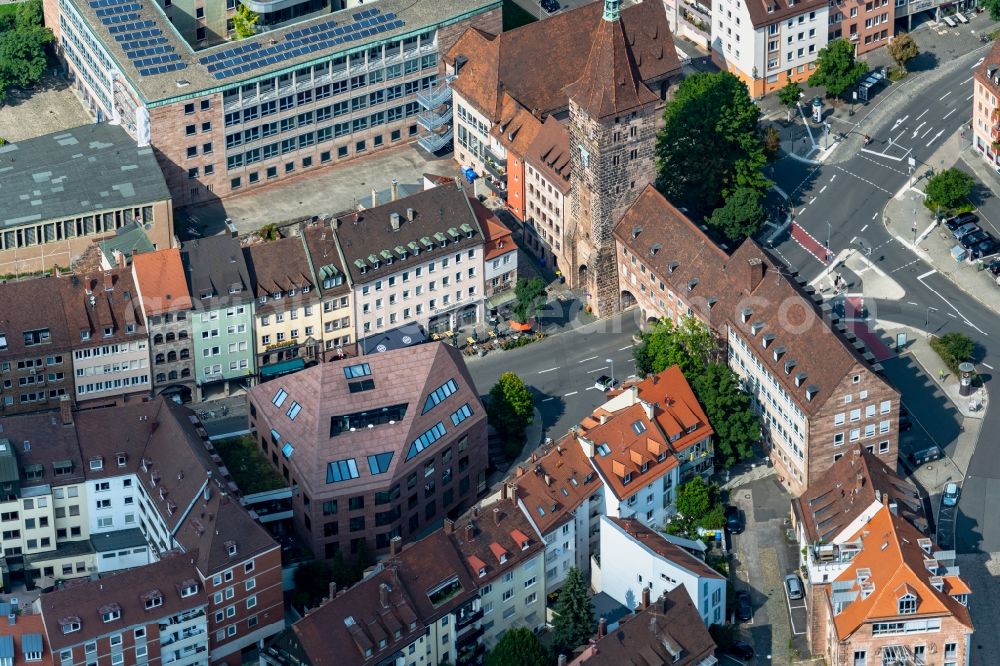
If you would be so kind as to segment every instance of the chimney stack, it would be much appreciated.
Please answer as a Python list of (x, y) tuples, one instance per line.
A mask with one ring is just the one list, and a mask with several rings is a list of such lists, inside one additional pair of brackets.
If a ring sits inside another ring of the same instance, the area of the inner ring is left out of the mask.
[(337, 585), (336, 581), (330, 580), (328, 588), (328, 598), (332, 600), (336, 596), (337, 592)]
[(475, 537), (475, 528), (471, 522), (466, 525), (466, 540), (471, 543)]
[(644, 610), (649, 608), (650, 604), (650, 588), (647, 586), (642, 589), (642, 609)]
[(452, 534), (454, 531), (454, 521), (445, 517), (443, 524), (443, 530), (445, 534)]
[(479, 506), (477, 505), (473, 505), (471, 512), (472, 518), (475, 518), (474, 519), (479, 517)]
[(598, 631), (597, 636), (598, 640), (604, 637), (607, 633), (607, 618), (601, 617), (598, 623)]
[(59, 404), (60, 408), (61, 424), (64, 426), (68, 426), (73, 425), (72, 406), (70, 396), (64, 395), (60, 397), (60, 402)]
[(567, 658), (565, 654), (559, 654), (558, 657), (558, 666), (567, 666)]
[(400, 536), (395, 536), (390, 539), (390, 556), (395, 556), (399, 554), (402, 545), (402, 541)]
[(371, 194), (371, 207), (374, 208), (378, 206), (379, 204), (377, 192), (376, 187), (372, 187)]
[(500, 494), (501, 500), (507, 500), (509, 497), (509, 492), (507, 483), (502, 483), (501, 485)]
[(398, 198), (398, 182), (396, 178), (393, 178), (391, 182), (391, 188), (390, 186), (391, 196), (391, 201), (396, 201)]
[(383, 608), (389, 608), (389, 586), (385, 583), (381, 583), (379, 587), (379, 593), (380, 603)]
[(412, 207), (408, 207), (406, 210), (406, 219), (409, 221), (413, 221), (415, 218), (415, 211)]
[(493, 512), (494, 519), (495, 525), (499, 526), (501, 522), (501, 512), (499, 507), (494, 507)]
[(390, 221), (391, 227), (393, 231), (398, 231), (400, 227), (400, 216), (397, 212), (390, 213)]
[(752, 292), (760, 283), (763, 280), (765, 268), (760, 258), (752, 258), (748, 261), (747, 274), (747, 285), (748, 292)]

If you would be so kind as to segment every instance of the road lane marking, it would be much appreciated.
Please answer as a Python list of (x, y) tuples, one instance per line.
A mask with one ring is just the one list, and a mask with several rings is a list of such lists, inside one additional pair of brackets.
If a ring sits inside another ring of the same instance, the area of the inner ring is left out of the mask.
[(857, 240), (857, 236), (855, 236), (849, 241), (849, 245), (851, 245)]
[(824, 185), (819, 192), (821, 194), (827, 189), (827, 185)]
[(975, 69), (977, 67), (983, 62), (985, 58), (983, 57), (984, 58), (980, 58), (975, 64), (970, 67), (971, 69)]
[(944, 130), (940, 130), (935, 136), (931, 138), (929, 142), (927, 143), (927, 147), (930, 147), (932, 143), (936, 140), (942, 135)]
[(835, 179), (837, 175), (838, 174), (833, 174), (831, 177), (829, 182), (833, 182)]
[(869, 225), (867, 224), (865, 224), (860, 231), (860, 233), (862, 233), (867, 229)]
[(915, 302), (909, 301), (911, 302), (906, 302), (909, 304), (914, 306), (918, 306), (919, 304)]
[(972, 94), (970, 94), (966, 99), (965, 97), (965, 101), (971, 100), (974, 95)]
[(914, 130), (913, 134), (913, 138), (916, 138), (921, 128), (925, 125), (926, 125), (926, 121), (924, 121)]
[(891, 131), (893, 130), (909, 118), (909, 115), (907, 115), (900, 119), (897, 119), (894, 124)]
[(542, 371), (539, 371), (538, 374), (542, 374), (553, 371), (559, 369), (558, 365), (557, 367), (550, 368)]
[(872, 217), (871, 219), (874, 220), (878, 217), (879, 213), (877, 212), (875, 212)]
[(810, 199), (809, 204), (811, 204), (816, 201), (816, 196), (814, 196)]
[(952, 93), (952, 91), (947, 91), (943, 96), (939, 98), (939, 101), (943, 101), (946, 97)]
[(904, 130), (900, 132), (900, 134), (892, 141), (897, 144), (898, 144), (900, 139), (902, 138), (906, 131), (907, 130)]
[(937, 272), (934, 268), (930, 270), (917, 277), (918, 280), (922, 280), (927, 277), (936, 273)]
[(949, 116), (956, 112), (957, 110), (958, 109), (954, 108), (952, 110), (948, 112), (945, 116), (943, 116), (942, 120), (946, 120)]
[(961, 317), (965, 324), (969, 326), (985, 336), (989, 334), (976, 326), (966, 317), (947, 299), (937, 291), (918, 278), (923, 286), (940, 298), (948, 307)]
[(547, 402), (555, 399), (554, 396), (553, 397), (549, 397), (542, 400), (541, 402)]
[(628, 345), (624, 347), (619, 349), (617, 350), (619, 351), (624, 351), (632, 348), (635, 345)]
[(970, 81), (975, 77), (971, 76), (965, 80), (960, 83), (963, 85), (968, 82)]
[(916, 121), (920, 120), (920, 118), (924, 115), (929, 112), (929, 109), (925, 109), (925, 111), (920, 114), (915, 120)]
[(566, 394), (564, 394), (564, 397), (570, 397), (570, 396), (578, 394), (578, 391), (574, 391)]
[(933, 131), (933, 127), (931, 127), (919, 138), (924, 138)]
[(983, 366), (991, 370), (995, 369), (990, 365), (986, 363), (981, 363)]
[(578, 361), (578, 365), (598, 358), (598, 356), (594, 356), (586, 359), (584, 359), (580, 361)]
[(603, 366), (603, 367), (592, 370), (587, 371), (587, 374), (592, 374), (608, 368), (608, 366)]
[(957, 318), (956, 317), (954, 314), (949, 312), (950, 313), (945, 313), (949, 316), (953, 318)]

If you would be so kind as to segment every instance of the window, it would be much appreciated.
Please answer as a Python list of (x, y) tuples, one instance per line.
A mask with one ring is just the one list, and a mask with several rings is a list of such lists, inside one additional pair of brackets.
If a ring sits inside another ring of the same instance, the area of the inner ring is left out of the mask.
[(327, 483), (332, 483), (359, 478), (359, 473), (357, 467), (356, 460), (353, 458), (328, 463), (327, 474)]
[(272, 400), (272, 404), (280, 408), (287, 397), (287, 392), (283, 388), (279, 388)]
[(907, 593), (898, 598), (898, 613), (901, 615), (917, 613), (917, 599), (912, 593)]
[(387, 471), (393, 456), (392, 451), (380, 454), (368, 456), (368, 462), (371, 474), (376, 475), (384, 473)]
[(457, 391), (457, 384), (453, 379), (449, 379), (446, 383), (442, 385), (429, 394), (423, 406), (422, 414), (425, 414), (449, 396)]

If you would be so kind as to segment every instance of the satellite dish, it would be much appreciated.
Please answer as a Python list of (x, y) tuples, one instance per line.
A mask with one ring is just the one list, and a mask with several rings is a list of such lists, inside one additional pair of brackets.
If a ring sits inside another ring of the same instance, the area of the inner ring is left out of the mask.
[(404, 335), (401, 339), (404, 344), (408, 345), (412, 343), (412, 339), (409, 335)]
[(376, 351), (379, 352), (385, 352), (387, 351), (387, 347), (383, 344), (379, 344), (378, 346), (377, 344)]

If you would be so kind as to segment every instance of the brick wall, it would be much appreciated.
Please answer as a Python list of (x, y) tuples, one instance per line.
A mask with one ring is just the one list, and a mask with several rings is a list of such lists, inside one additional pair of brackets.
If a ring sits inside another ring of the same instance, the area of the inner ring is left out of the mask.
[(491, 34), (499, 34), (502, 30), (502, 8), (499, 3), (495, 8), (459, 22), (439, 28), (437, 37), (438, 41), (438, 50), (440, 57), (440, 72), (444, 72), (443, 58), (466, 29), (477, 28)]

